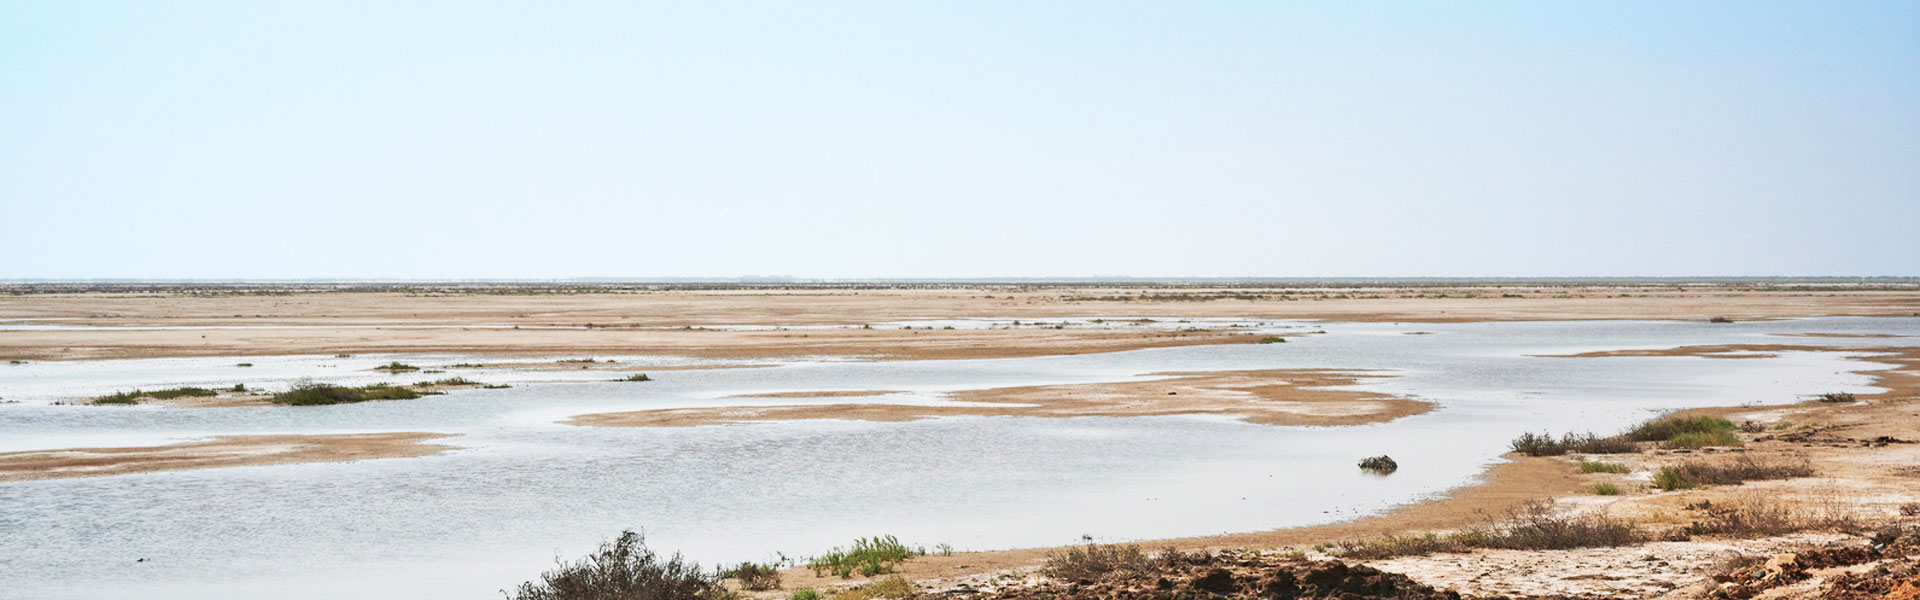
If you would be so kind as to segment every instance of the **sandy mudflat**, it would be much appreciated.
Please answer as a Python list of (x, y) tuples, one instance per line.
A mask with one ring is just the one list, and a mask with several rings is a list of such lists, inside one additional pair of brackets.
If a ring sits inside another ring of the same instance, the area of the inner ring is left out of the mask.
[(423, 443), (447, 435), (416, 432), (316, 435), (256, 435), (222, 436), (209, 441), (145, 447), (86, 448), (0, 453), (0, 482), (115, 475), (131, 473), (205, 468), (422, 456), (445, 451), (447, 446)]
[[(843, 419), (877, 421), (903, 421), (950, 416), (1004, 416), (1057, 418), (1080, 417), (1130, 417), (1208, 414), (1242, 417), (1253, 423), (1277, 425), (1349, 425), (1384, 421), (1429, 411), (1431, 403), (1367, 392), (1324, 388), (1351, 385), (1363, 378), (1382, 376), (1361, 372), (1318, 370), (1264, 370), (1197, 373), (1165, 373), (1167, 380), (1016, 387), (964, 391), (952, 395), (955, 400), (996, 406), (920, 406), (885, 404), (847, 404), (694, 408), (590, 414), (572, 418), (570, 424), (601, 426), (691, 426), (762, 421), (810, 419)], [(758, 396), (792, 398), (878, 395), (885, 392), (798, 392)]]
[[(180, 293), (78, 293), (0, 295), (0, 319), (61, 319), (32, 324), (196, 327), (301, 326), (315, 329), (273, 329), (0, 331), (0, 359), (51, 359), (350, 353), (468, 353), (529, 356), (613, 354), (667, 354), (718, 357), (780, 357), (810, 355), (849, 355), (907, 359), (1001, 357), (1100, 352), (1167, 346), (1252, 342), (1255, 337), (1221, 332), (1020, 329), (996, 330), (803, 329), (744, 331), (698, 329), (713, 326), (844, 326), (907, 320), (988, 317), (1032, 320), (1077, 317), (1212, 317), (1434, 322), (1512, 320), (1770, 318), (1829, 315), (1920, 316), (1920, 291), (1850, 291), (1660, 285), (1505, 287), (1461, 286), (1254, 288), (1249, 289), (1009, 287), (849, 290), (672, 290), (559, 294), (411, 294), (384, 292), (317, 292), (262, 295), (200, 295)], [(453, 329), (358, 329), (379, 326), (435, 326)]]

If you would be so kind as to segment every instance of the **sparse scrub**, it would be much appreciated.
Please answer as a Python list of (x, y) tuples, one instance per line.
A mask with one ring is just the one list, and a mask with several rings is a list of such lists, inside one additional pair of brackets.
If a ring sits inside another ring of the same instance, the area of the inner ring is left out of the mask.
[(395, 361), (388, 364), (375, 367), (375, 370), (384, 371), (391, 373), (411, 372), (420, 370), (418, 367)]
[(1398, 467), (1397, 462), (1387, 455), (1381, 455), (1362, 459), (1358, 464), (1359, 468), (1365, 471), (1376, 474), (1389, 474), (1397, 471)]
[(647, 382), (652, 380), (647, 374), (641, 373), (635, 373), (624, 378), (613, 380), (620, 382)]
[(1153, 555), (1146, 554), (1138, 545), (1126, 544), (1104, 545), (1089, 544), (1052, 554), (1040, 572), (1048, 577), (1065, 581), (1096, 580), (1113, 573), (1126, 573), (1138, 575), (1152, 574), (1179, 564), (1186, 559), (1185, 555), (1170, 546)]
[(1581, 473), (1585, 474), (1602, 473), (1624, 474), (1632, 472), (1632, 468), (1626, 464), (1591, 461), (1582, 461), (1580, 468)]
[(1794, 504), (1759, 494), (1748, 494), (1731, 503), (1705, 506), (1706, 514), (1688, 525), (1684, 531), (1690, 535), (1766, 536), (1818, 529), (1850, 529), (1858, 525), (1854, 517), (1836, 502), (1816, 507)]
[(1592, 490), (1596, 495), (1611, 496), (1620, 494), (1621, 490), (1617, 485), (1610, 483), (1597, 483), (1592, 486)]
[(1856, 402), (1857, 400), (1854, 394), (1843, 392), (1828, 393), (1820, 394), (1817, 398), (1820, 402), (1827, 403), (1847, 403)]
[(461, 377), (455, 377), (428, 382), (424, 382), (416, 385), (423, 386), (476, 386), (480, 383)]
[(1898, 512), (1903, 516), (1911, 517), (1916, 516), (1920, 516), (1920, 502), (1908, 502), (1898, 506)]
[(1475, 548), (1535, 550), (1551, 550), (1587, 547), (1611, 547), (1638, 543), (1646, 539), (1644, 532), (1633, 523), (1593, 513), (1561, 514), (1550, 501), (1529, 503), (1488, 524), (1456, 533), (1442, 534), (1431, 533), (1414, 536), (1394, 536), (1336, 543), (1334, 548), (1341, 557), (1367, 560), (1439, 552), (1459, 552)]
[(896, 600), (903, 600), (913, 598), (919, 594), (919, 586), (904, 578), (897, 576), (893, 576), (848, 590), (837, 593), (831, 597), (835, 600), (877, 600), (881, 599)]
[(758, 564), (750, 562), (743, 562), (733, 568), (725, 570), (719, 576), (736, 580), (743, 589), (751, 591), (762, 591), (775, 589), (780, 586), (781, 580), (777, 567), (773, 564)]
[(730, 596), (718, 583), (717, 578), (704, 572), (697, 564), (685, 561), (677, 554), (663, 561), (645, 546), (644, 538), (628, 530), (615, 540), (603, 543), (596, 553), (569, 563), (561, 562), (554, 569), (542, 574), (539, 581), (522, 583), (511, 600), (718, 600)]
[(1729, 318), (1721, 316), (1717, 316), (1709, 319), (1708, 321), (1711, 323), (1722, 324), (1733, 323), (1734, 321)]
[(1285, 343), (1288, 341), (1284, 337), (1278, 336), (1267, 336), (1262, 338), (1257, 342), (1262, 344)]
[(1771, 459), (1763, 459), (1744, 454), (1735, 458), (1725, 460), (1685, 462), (1673, 468), (1683, 479), (1698, 484), (1721, 485), (1736, 485), (1744, 481), (1784, 479), (1814, 476), (1814, 470), (1810, 462), (1801, 457), (1782, 457)]
[(803, 588), (793, 591), (787, 598), (787, 600), (823, 600), (823, 595), (818, 591), (812, 588)]
[(850, 578), (855, 572), (869, 577), (880, 574), (891, 573), (895, 566), (911, 557), (912, 552), (891, 535), (856, 539), (849, 548), (837, 548), (825, 554), (812, 558), (808, 565), (818, 577), (831, 573), (842, 578)]

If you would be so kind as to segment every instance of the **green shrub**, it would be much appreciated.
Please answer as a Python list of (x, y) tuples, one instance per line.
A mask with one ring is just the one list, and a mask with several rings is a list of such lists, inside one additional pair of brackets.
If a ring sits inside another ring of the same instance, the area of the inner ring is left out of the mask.
[(277, 404), (301, 406), (327, 405), (360, 402), (374, 400), (396, 400), (413, 399), (428, 395), (437, 395), (441, 392), (419, 391), (410, 388), (378, 384), (355, 388), (325, 384), (303, 384), (284, 392), (274, 394), (268, 401)]
[(395, 361), (388, 364), (375, 367), (374, 370), (385, 371), (389, 373), (396, 373), (418, 371), (419, 367), (414, 366)]
[(1288, 341), (1284, 337), (1278, 336), (1267, 336), (1262, 338), (1257, 342), (1262, 344), (1285, 343)]
[(620, 382), (646, 382), (651, 381), (651, 378), (647, 375), (643, 373), (636, 373), (621, 379), (613, 380)]
[(1581, 472), (1586, 474), (1599, 473), (1609, 473), (1622, 474), (1631, 472), (1632, 468), (1627, 465), (1618, 463), (1611, 463), (1592, 461), (1582, 461), (1580, 468)]
[(1111, 573), (1126, 573), (1137, 576), (1149, 576), (1186, 562), (1187, 556), (1170, 546), (1155, 555), (1147, 555), (1138, 545), (1102, 545), (1088, 544), (1050, 555), (1041, 572), (1048, 577), (1064, 581), (1096, 580)]
[(1555, 456), (1571, 453), (1596, 454), (1618, 454), (1639, 452), (1639, 448), (1632, 441), (1620, 436), (1600, 437), (1590, 433), (1568, 433), (1557, 439), (1545, 432), (1537, 434), (1526, 431), (1509, 444), (1513, 451), (1530, 456)]
[(1605, 496), (1618, 495), (1622, 492), (1619, 487), (1611, 483), (1597, 483), (1592, 486), (1592, 491), (1596, 494)]
[(793, 592), (788, 596), (788, 600), (823, 600), (823, 595), (818, 591), (812, 588), (801, 588)]
[(1655, 475), (1652, 481), (1654, 487), (1666, 491), (1671, 491), (1696, 487), (1696, 483), (1687, 479), (1681, 471), (1673, 467), (1663, 467)]
[(719, 585), (717, 578), (704, 572), (696, 563), (686, 562), (677, 554), (663, 561), (645, 546), (643, 538), (629, 530), (614, 541), (603, 543), (597, 552), (572, 563), (560, 563), (554, 569), (542, 574), (539, 581), (522, 583), (511, 600), (718, 600), (730, 597), (726, 589)]
[(1631, 439), (1637, 441), (1667, 441), (1676, 436), (1691, 433), (1702, 433), (1711, 434), (1716, 432), (1727, 433), (1736, 429), (1736, 425), (1727, 420), (1709, 416), (1694, 416), (1670, 415), (1645, 422), (1637, 426), (1626, 434)]
[(825, 554), (811, 559), (808, 566), (818, 577), (831, 573), (842, 578), (849, 578), (855, 573), (870, 577), (877, 574), (891, 573), (895, 566), (911, 557), (912, 552), (891, 535), (857, 539), (849, 548), (837, 548)]
[(1710, 432), (1689, 432), (1677, 434), (1663, 443), (1663, 447), (1669, 449), (1694, 449), (1706, 447), (1736, 447), (1744, 445), (1738, 436), (1729, 431), (1714, 431)]

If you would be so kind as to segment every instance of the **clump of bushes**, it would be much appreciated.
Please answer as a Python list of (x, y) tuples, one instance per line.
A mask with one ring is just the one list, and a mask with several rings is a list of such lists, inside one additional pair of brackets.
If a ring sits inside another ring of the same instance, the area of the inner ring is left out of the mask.
[(761, 591), (777, 589), (782, 581), (777, 568), (775, 564), (760, 564), (749, 562), (742, 562), (734, 568), (723, 570), (719, 575), (723, 578), (730, 578), (736, 580), (743, 589), (751, 591)]
[(1590, 433), (1568, 433), (1557, 439), (1544, 432), (1537, 434), (1527, 432), (1514, 439), (1510, 445), (1513, 451), (1530, 456), (1557, 456), (1571, 453), (1594, 454), (1614, 454), (1637, 453), (1640, 449), (1632, 441), (1621, 436), (1600, 437)]
[(1731, 319), (1723, 316), (1717, 316), (1709, 319), (1708, 321), (1711, 323), (1723, 324), (1727, 323), (1731, 323), (1735, 322)]
[(1476, 548), (1539, 550), (1554, 550), (1587, 547), (1609, 547), (1636, 544), (1648, 538), (1636, 524), (1594, 513), (1561, 514), (1551, 501), (1529, 503), (1488, 524), (1449, 534), (1430, 533), (1414, 536), (1394, 536), (1336, 543), (1333, 548), (1343, 557), (1367, 560), (1439, 552), (1461, 552)]
[(441, 392), (415, 390), (410, 388), (378, 384), (355, 388), (326, 384), (310, 384), (299, 385), (285, 392), (274, 394), (268, 401), (278, 404), (300, 406), (327, 405), (360, 402), (374, 400), (396, 400), (413, 399), (428, 395), (437, 395)]
[(1609, 496), (1614, 495), (1618, 495), (1622, 492), (1617, 485), (1610, 483), (1597, 483), (1592, 486), (1592, 491), (1597, 495)]
[(856, 539), (850, 547), (838, 548), (811, 559), (808, 566), (818, 577), (831, 573), (842, 578), (850, 578), (855, 572), (868, 577), (892, 572), (895, 566), (911, 557), (914, 553), (892, 535)]
[(1743, 442), (1739, 437), (1730, 431), (1715, 431), (1713, 432), (1689, 432), (1676, 435), (1662, 444), (1662, 448), (1673, 449), (1696, 449), (1706, 447), (1713, 447), (1742, 446)]
[(794, 591), (788, 596), (787, 600), (823, 600), (824, 596), (817, 590), (812, 588), (803, 588)]
[(1698, 486), (1695, 482), (1686, 479), (1679, 469), (1671, 466), (1661, 467), (1652, 480), (1653, 486), (1664, 491), (1672, 491), (1682, 489), (1688, 489)]
[(415, 384), (417, 387), (436, 386), (477, 386), (481, 384), (463, 377), (455, 377), (433, 381), (422, 382)]
[(1370, 473), (1381, 474), (1389, 474), (1397, 471), (1398, 467), (1397, 462), (1387, 455), (1381, 455), (1362, 459), (1358, 464), (1359, 468)]
[(167, 389), (146, 391), (137, 389), (127, 392), (120, 392), (92, 399), (90, 404), (103, 405), (125, 405), (136, 404), (143, 398), (167, 400), (183, 397), (200, 397), (215, 396), (218, 392), (210, 389), (197, 387), (179, 387)]
[(649, 376), (643, 373), (635, 373), (624, 378), (615, 380), (613, 381), (624, 382), (647, 382), (652, 380)]
[(1856, 402), (1857, 400), (1854, 394), (1843, 392), (1836, 392), (1834, 393), (1828, 393), (1820, 394), (1817, 398), (1820, 402), (1829, 403), (1847, 403)]
[(1042, 570), (1042, 574), (1054, 579), (1066, 581), (1096, 580), (1113, 573), (1123, 573), (1137, 575), (1148, 575), (1182, 564), (1188, 557), (1171, 546), (1165, 548), (1157, 554), (1148, 555), (1138, 545), (1126, 544), (1104, 545), (1088, 544), (1050, 555)]
[(554, 569), (542, 574), (539, 580), (523, 583), (512, 596), (513, 600), (717, 600), (731, 596), (719, 583), (718, 578), (700, 569), (698, 564), (685, 561), (677, 553), (664, 561), (646, 547), (642, 536), (627, 530), (616, 540), (603, 543), (597, 552), (571, 563), (560, 563)]
[(1262, 344), (1285, 343), (1288, 341), (1284, 337), (1278, 336), (1267, 336), (1260, 339), (1258, 343)]
[(1764, 495), (1750, 494), (1730, 504), (1704, 504), (1705, 514), (1687, 526), (1684, 531), (1690, 535), (1711, 535), (1758, 536), (1775, 535), (1817, 529), (1850, 529), (1858, 526), (1857, 520), (1850, 512), (1836, 504), (1813, 506), (1790, 504)]
[(376, 367), (373, 370), (385, 371), (391, 373), (411, 372), (420, 370), (420, 368), (415, 366), (410, 365), (396, 361)]

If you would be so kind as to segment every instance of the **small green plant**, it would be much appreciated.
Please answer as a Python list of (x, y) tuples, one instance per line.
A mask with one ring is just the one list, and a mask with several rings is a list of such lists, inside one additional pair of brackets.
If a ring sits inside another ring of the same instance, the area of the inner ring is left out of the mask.
[(829, 573), (849, 579), (855, 572), (868, 577), (892, 572), (895, 566), (911, 557), (913, 553), (892, 535), (856, 539), (849, 548), (838, 548), (811, 559), (808, 566), (818, 576), (824, 576)]
[(1596, 494), (1606, 496), (1618, 495), (1622, 492), (1617, 485), (1610, 483), (1597, 483), (1592, 486), (1592, 491)]
[(1666, 466), (1656, 473), (1652, 481), (1653, 486), (1664, 491), (1671, 491), (1696, 487), (1696, 483), (1687, 479), (1682, 471), (1674, 467)]
[(1600, 473), (1609, 473), (1620, 474), (1629, 473), (1633, 470), (1630, 466), (1623, 464), (1592, 461), (1582, 461), (1580, 468), (1581, 473), (1585, 474)]
[(1363, 459), (1358, 463), (1358, 467), (1364, 471), (1376, 474), (1389, 474), (1397, 471), (1398, 467), (1397, 462), (1387, 455), (1381, 455)]
[(624, 378), (615, 380), (621, 382), (647, 382), (652, 380), (649, 376), (643, 373), (635, 373)]
[(421, 368), (396, 361), (387, 364), (376, 367), (374, 370), (385, 371), (389, 373), (397, 373), (418, 371)]

